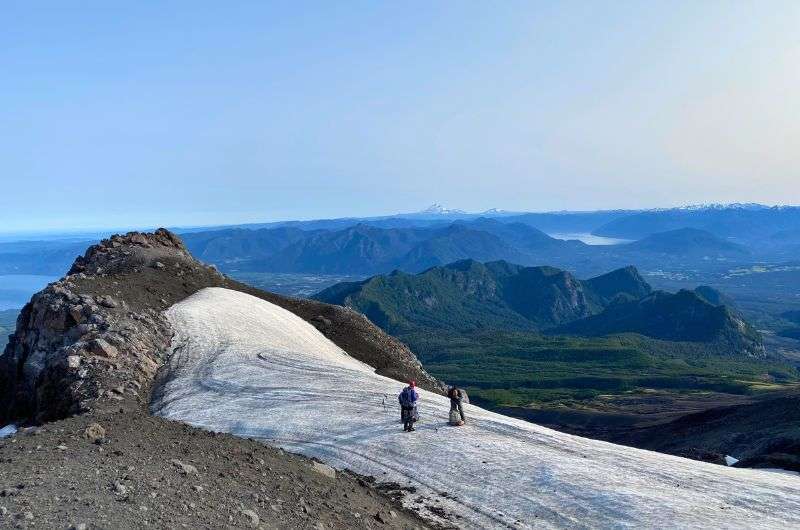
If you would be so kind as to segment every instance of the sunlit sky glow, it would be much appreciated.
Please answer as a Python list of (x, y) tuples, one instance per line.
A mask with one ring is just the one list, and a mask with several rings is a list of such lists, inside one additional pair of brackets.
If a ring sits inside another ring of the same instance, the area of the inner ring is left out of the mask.
[(495, 207), (512, 210), (635, 208), (706, 202), (800, 203), (800, 2), (617, 2), (191, 2), (106, 2), (24, 2), (4, 4), (0, 25), (0, 231), (167, 225), (194, 225), (377, 214), (417, 210), (433, 202), (473, 211)]

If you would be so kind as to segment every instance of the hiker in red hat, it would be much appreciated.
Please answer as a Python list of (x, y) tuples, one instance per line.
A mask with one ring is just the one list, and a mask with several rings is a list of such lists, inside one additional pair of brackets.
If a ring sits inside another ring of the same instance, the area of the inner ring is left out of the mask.
[(399, 396), (399, 400), (401, 408), (401, 416), (404, 426), (404, 431), (407, 432), (415, 431), (413, 425), (418, 419), (417, 403), (419, 399), (419, 393), (416, 387), (416, 381), (410, 380), (408, 386), (403, 389)]

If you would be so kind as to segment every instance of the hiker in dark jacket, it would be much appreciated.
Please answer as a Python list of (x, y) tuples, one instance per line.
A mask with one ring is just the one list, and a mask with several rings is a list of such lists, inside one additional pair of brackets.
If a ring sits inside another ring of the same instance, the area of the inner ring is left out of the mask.
[(414, 422), (418, 420), (418, 416), (417, 403), (419, 399), (419, 394), (416, 388), (416, 383), (412, 380), (407, 387), (403, 389), (399, 396), (399, 400), (401, 407), (401, 416), (404, 426), (404, 431), (408, 432), (416, 430), (413, 426)]
[(451, 386), (448, 390), (447, 394), (450, 399), (451, 409), (451, 417), (453, 412), (453, 411), (457, 411), (462, 423), (466, 422), (465, 421), (465, 416), (462, 402), (464, 397), (463, 392), (455, 386)]

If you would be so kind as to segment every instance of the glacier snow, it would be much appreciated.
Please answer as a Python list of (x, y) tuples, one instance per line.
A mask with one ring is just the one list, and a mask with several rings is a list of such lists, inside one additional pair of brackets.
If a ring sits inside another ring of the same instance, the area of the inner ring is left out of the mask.
[(376, 477), (379, 482), (395, 482), (414, 489), (402, 502), (434, 519), (467, 528), (633, 528), (650, 527), (693, 528), (800, 528), (800, 475), (720, 466), (569, 435), (467, 405), (468, 424), (463, 427), (448, 427), (449, 402), (445, 397), (421, 391), (420, 421), (414, 433), (403, 433), (396, 397), (404, 384), (375, 374), (372, 368), (347, 355), (308, 323), (280, 307), (241, 292), (210, 287), (169, 308), (166, 314), (176, 332), (167, 376), (152, 405), (153, 413), (215, 431), (262, 439), (266, 443), (319, 459), (334, 467)]
[(16, 425), (12, 424), (10, 424), (0, 428), (0, 438), (3, 438), (8, 437), (14, 435), (17, 431)]

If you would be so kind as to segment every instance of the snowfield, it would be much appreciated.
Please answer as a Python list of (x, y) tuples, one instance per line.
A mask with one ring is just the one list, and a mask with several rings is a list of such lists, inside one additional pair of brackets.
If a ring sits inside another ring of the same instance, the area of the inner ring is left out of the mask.
[(267, 443), (317, 458), (333, 466), (416, 488), (403, 502), (430, 518), (468, 528), (800, 528), (800, 475), (724, 467), (573, 436), (466, 405), (467, 426), (448, 427), (449, 399), (422, 390), (417, 432), (403, 433), (396, 398), (404, 384), (376, 375), (370, 367), (348, 356), (309, 324), (288, 311), (244, 293), (208, 287), (166, 311), (176, 333), (168, 377), (152, 405), (153, 413), (208, 429), (263, 439)]

